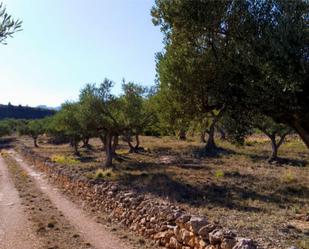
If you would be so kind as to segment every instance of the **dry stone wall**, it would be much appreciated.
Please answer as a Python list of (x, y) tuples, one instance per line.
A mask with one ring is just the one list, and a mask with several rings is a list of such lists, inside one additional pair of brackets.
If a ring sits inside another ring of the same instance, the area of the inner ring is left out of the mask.
[(111, 221), (119, 222), (126, 226), (137, 233), (142, 235), (147, 238), (155, 240), (158, 245), (168, 248), (175, 249), (257, 249), (256, 243), (250, 239), (238, 237), (234, 232), (209, 222), (207, 218), (189, 214), (184, 210), (169, 202), (157, 199), (149, 195), (142, 195), (138, 193), (124, 189), (118, 184), (114, 182), (106, 181), (98, 183), (94, 181), (75, 179), (70, 175), (68, 175), (48, 159), (36, 154), (29, 147), (21, 146), (20, 151), (26, 160), (34, 165), (40, 170), (48, 173), (51, 179), (64, 190), (70, 194), (78, 197), (86, 202), (92, 209), (104, 211), (108, 214)]

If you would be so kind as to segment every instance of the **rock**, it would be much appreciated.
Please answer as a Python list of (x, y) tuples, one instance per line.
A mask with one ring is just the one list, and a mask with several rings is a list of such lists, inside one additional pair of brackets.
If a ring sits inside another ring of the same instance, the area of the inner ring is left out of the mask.
[(232, 248), (235, 249), (255, 249), (257, 248), (253, 241), (253, 240), (245, 238), (238, 238), (237, 241), (236, 245)]
[(221, 249), (233, 249), (234, 245), (235, 247), (236, 242), (237, 242), (235, 238), (223, 238), (223, 240), (221, 244)]
[(218, 249), (216, 247), (212, 245), (208, 245), (208, 247), (207, 245), (205, 249)]
[(181, 242), (182, 242), (187, 245), (188, 245), (188, 243), (192, 237), (190, 233), (190, 232), (185, 229), (181, 228), (179, 233), (180, 233)]
[(213, 230), (213, 231), (209, 233), (209, 238), (210, 244), (215, 245), (219, 244), (223, 241), (224, 233), (223, 235), (223, 230), (221, 229), (217, 229)]
[(157, 233), (154, 235), (154, 239), (156, 240), (160, 239), (165, 238), (169, 240), (174, 234), (173, 231), (169, 230), (166, 231)]
[(197, 234), (198, 232), (202, 227), (207, 225), (208, 223), (207, 219), (203, 217), (199, 217), (196, 216), (192, 217), (191, 217), (190, 221), (188, 223), (189, 226), (191, 231)]
[(192, 216), (188, 215), (184, 214), (185, 215), (180, 215), (175, 221), (178, 226), (183, 227), (185, 223), (189, 221), (191, 217)]
[(187, 245), (189, 245), (192, 249), (195, 245), (196, 239), (193, 237), (188, 241)]
[(216, 229), (216, 225), (212, 224), (208, 224), (208, 225), (201, 227), (199, 231), (198, 230), (198, 235), (199, 235), (204, 239), (208, 239), (209, 237), (209, 233)]
[(181, 245), (175, 237), (171, 237), (168, 245), (168, 248), (175, 249), (181, 249), (182, 246)]
[(299, 249), (297, 247), (293, 246), (292, 246), (287, 249)]
[(199, 240), (198, 244), (198, 248), (202, 248), (206, 247), (207, 244), (206, 243), (204, 240)]
[(236, 234), (229, 230), (220, 229), (216, 229), (209, 233), (209, 238), (210, 244), (215, 245), (222, 243), (225, 241), (224, 246), (227, 248), (223, 248), (221, 244), (222, 249), (228, 249), (233, 248), (233, 247), (236, 243)]

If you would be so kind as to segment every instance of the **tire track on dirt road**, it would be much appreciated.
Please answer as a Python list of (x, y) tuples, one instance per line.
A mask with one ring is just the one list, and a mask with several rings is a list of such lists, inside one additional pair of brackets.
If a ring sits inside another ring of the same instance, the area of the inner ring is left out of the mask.
[(36, 249), (41, 248), (41, 243), (32, 230), (31, 225), (26, 216), (23, 208), (21, 204), (21, 200), (15, 187), (9, 176), (8, 168), (1, 155), (0, 158), (0, 249)]
[(87, 215), (84, 211), (71, 201), (61, 194), (59, 190), (53, 186), (48, 183), (43, 174), (39, 173), (31, 166), (24, 162), (22, 158), (14, 151), (11, 150), (9, 153), (16, 161), (21, 168), (33, 179), (40, 191), (46, 195), (52, 203), (76, 229), (86, 241), (90, 242), (91, 245), (98, 249), (133, 249), (133, 246), (121, 240), (115, 235), (113, 234), (104, 227), (103, 224), (97, 223), (94, 218)]

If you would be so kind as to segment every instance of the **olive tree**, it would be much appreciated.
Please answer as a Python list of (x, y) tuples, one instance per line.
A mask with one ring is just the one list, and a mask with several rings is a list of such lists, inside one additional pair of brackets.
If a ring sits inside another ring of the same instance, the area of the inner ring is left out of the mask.
[[(140, 144), (139, 136), (144, 130), (148, 126), (153, 122), (153, 114), (148, 107), (146, 100), (147, 90), (143, 87), (132, 82), (127, 83), (124, 81), (122, 85), (123, 93), (120, 97), (124, 126), (123, 134), (130, 148), (130, 152), (138, 152)], [(135, 138), (136, 143), (134, 146), (132, 143), (132, 136), (136, 137)]]
[(268, 161), (270, 162), (277, 161), (278, 159), (278, 152), (279, 148), (283, 143), (287, 135), (291, 133), (292, 132), (291, 128), (283, 124), (279, 124), (275, 122), (270, 118), (264, 115), (256, 115), (252, 120), (252, 126), (257, 128), (262, 132), (270, 139), (272, 151)]
[(78, 117), (79, 113), (80, 107), (79, 103), (71, 102), (65, 102), (67, 103), (63, 104), (61, 110), (52, 117), (52, 120), (50, 125), (49, 126), (49, 132), (52, 134), (62, 134), (63, 137), (67, 137), (70, 141), (70, 142), (74, 149), (74, 153), (79, 156), (78, 146), (80, 141), (82, 140), (83, 136), (81, 124)]
[(43, 119), (39, 119), (41, 120), (32, 120), (28, 122), (21, 124), (18, 127), (18, 131), (19, 135), (25, 135), (30, 136), (33, 140), (33, 144), (35, 147), (39, 147), (37, 141), (40, 135), (44, 134), (45, 132), (45, 120)]
[(5, 135), (10, 135), (12, 131), (11, 127), (9, 126), (7, 122), (2, 122), (4, 121), (0, 122), (0, 137), (7, 136)]
[(94, 131), (101, 139), (104, 145), (106, 156), (105, 166), (110, 167), (113, 165), (112, 163), (114, 155), (113, 144), (113, 138), (117, 137), (123, 131), (124, 123), (124, 117), (122, 114), (122, 107), (121, 103), (120, 98), (115, 96), (111, 93), (111, 89), (114, 83), (110, 79), (105, 79), (101, 84), (97, 85), (93, 84), (89, 84), (84, 87), (81, 91), (80, 98), (80, 103), (86, 107), (89, 111), (87, 115), (92, 121)]
[(189, 108), (186, 113), (206, 112), (214, 106), (219, 105), (225, 105), (226, 110), (236, 121), (248, 112), (256, 112), (271, 117), (277, 122), (282, 122), (294, 128), (309, 148), (309, 96), (308, 92), (309, 48), (309, 39), (308, 20), (309, 2), (301, 0), (290, 1), (278, 0), (261, 1), (257, 0), (235, 1), (218, 1), (156, 0), (155, 5), (152, 10), (153, 21), (155, 25), (159, 25), (164, 35), (165, 48), (158, 60), (158, 72), (160, 84), (169, 86), (178, 102)]

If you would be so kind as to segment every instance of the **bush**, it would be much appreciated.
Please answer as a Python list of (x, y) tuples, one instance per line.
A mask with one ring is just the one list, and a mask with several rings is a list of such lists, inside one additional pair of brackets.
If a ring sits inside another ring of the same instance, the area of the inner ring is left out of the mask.
[(215, 177), (218, 178), (224, 177), (225, 174), (224, 173), (222, 170), (217, 170), (215, 173)]
[(113, 173), (112, 169), (99, 169), (95, 172), (94, 177), (94, 179), (105, 179), (107, 178), (111, 179), (115, 177), (116, 176), (114, 172)]
[(53, 162), (61, 164), (72, 165), (80, 163), (80, 161), (74, 158), (74, 157), (62, 155), (53, 155), (51, 159)]

